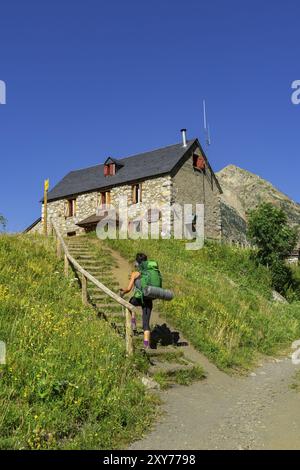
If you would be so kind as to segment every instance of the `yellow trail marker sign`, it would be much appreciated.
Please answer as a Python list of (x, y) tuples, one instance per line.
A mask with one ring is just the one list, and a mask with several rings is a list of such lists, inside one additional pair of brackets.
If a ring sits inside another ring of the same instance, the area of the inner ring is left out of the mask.
[(43, 220), (44, 224), (43, 229), (44, 227), (44, 234), (46, 237), (48, 233), (47, 216), (47, 201), (49, 185), (49, 179), (48, 179), (44, 181), (44, 216)]

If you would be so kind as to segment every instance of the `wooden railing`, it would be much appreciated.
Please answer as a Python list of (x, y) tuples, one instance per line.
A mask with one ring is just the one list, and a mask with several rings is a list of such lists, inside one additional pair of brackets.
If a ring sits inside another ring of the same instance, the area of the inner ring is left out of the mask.
[(68, 277), (69, 265), (72, 265), (77, 272), (81, 274), (82, 301), (84, 305), (88, 305), (87, 280), (88, 280), (94, 284), (97, 288), (106, 294), (123, 307), (125, 308), (125, 329), (126, 349), (127, 355), (132, 355), (134, 350), (133, 339), (133, 333), (131, 323), (132, 312), (135, 310), (134, 306), (108, 288), (82, 267), (71, 255), (65, 242), (54, 221), (51, 220), (52, 233), (56, 236), (56, 249), (57, 255), (60, 259), (64, 256), (64, 275)]

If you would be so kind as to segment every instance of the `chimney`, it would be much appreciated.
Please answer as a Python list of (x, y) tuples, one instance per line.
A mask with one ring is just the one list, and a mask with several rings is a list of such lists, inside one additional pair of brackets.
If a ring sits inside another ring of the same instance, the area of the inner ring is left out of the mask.
[(184, 128), (185, 129), (181, 129), (182, 138), (183, 142), (183, 147), (187, 147), (186, 133), (186, 129)]

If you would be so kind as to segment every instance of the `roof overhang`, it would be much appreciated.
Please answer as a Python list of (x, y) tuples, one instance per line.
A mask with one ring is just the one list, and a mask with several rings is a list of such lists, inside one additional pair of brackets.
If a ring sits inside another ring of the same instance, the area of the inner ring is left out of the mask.
[[(103, 214), (99, 216), (95, 214), (92, 215), (84, 219), (76, 224), (77, 225), (80, 227), (84, 228), (93, 226), (97, 225), (97, 224), (108, 216), (108, 212), (107, 211)], [(109, 222), (109, 219), (107, 219), (107, 222)], [(118, 222), (118, 217), (117, 219), (117, 224)]]

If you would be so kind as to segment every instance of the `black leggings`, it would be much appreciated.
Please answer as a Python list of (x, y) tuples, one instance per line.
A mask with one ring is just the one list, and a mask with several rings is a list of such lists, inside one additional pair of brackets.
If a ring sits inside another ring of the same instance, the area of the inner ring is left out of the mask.
[(134, 297), (132, 297), (129, 302), (133, 305), (136, 306), (141, 306), (142, 308), (142, 316), (143, 330), (146, 331), (150, 331), (150, 319), (153, 306), (153, 304), (152, 299), (143, 298), (143, 303), (142, 305), (141, 299), (138, 299)]

